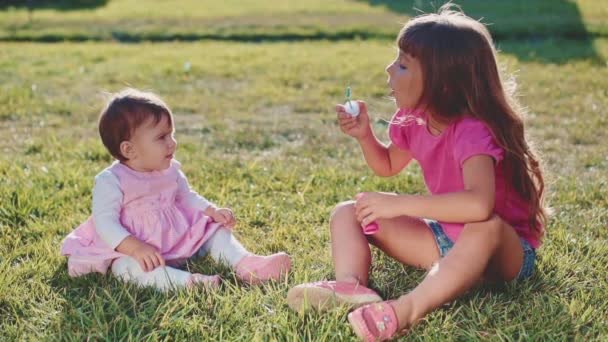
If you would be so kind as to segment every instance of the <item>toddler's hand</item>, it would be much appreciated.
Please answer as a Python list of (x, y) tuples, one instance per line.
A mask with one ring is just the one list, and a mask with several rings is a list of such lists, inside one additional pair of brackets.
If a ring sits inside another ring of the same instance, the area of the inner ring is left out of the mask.
[(379, 219), (383, 219), (396, 217), (400, 215), (399, 209), (395, 204), (397, 203), (396, 198), (397, 194), (393, 193), (369, 192), (355, 202), (355, 212), (357, 220), (360, 222), (363, 227)]
[(134, 258), (145, 272), (151, 271), (160, 266), (164, 266), (166, 264), (164, 259), (154, 246), (148, 244), (132, 236), (129, 236), (120, 243), (116, 249), (117, 251), (130, 256)]
[(344, 105), (340, 104), (336, 105), (335, 109), (338, 117), (338, 121), (341, 129), (344, 133), (357, 139), (360, 140), (368, 136), (371, 132), (369, 117), (365, 102), (361, 101), (357, 101), (360, 109), (360, 113), (358, 116), (354, 117), (347, 113)]
[(225, 208), (218, 208), (210, 215), (213, 219), (214, 221), (219, 223), (221, 224), (225, 227), (229, 229), (233, 229), (236, 223), (236, 220), (233, 213), (231, 209)]

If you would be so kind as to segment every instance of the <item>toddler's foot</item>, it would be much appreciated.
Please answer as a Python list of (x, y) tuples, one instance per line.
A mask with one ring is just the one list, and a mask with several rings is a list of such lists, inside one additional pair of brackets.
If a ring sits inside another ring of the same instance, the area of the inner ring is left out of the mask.
[(208, 288), (216, 288), (219, 286), (221, 278), (217, 275), (210, 276), (196, 273), (190, 276), (186, 282), (186, 288), (192, 288), (196, 286), (202, 286)]
[(318, 282), (302, 284), (296, 286), (289, 290), (287, 297), (288, 305), (294, 310), (299, 311), (311, 308), (321, 311), (342, 305), (347, 305), (354, 308), (367, 304), (382, 301), (382, 298), (374, 291), (360, 284), (334, 281), (320, 281)]
[(278, 280), (289, 272), (291, 265), (291, 259), (286, 253), (282, 252), (267, 256), (251, 255), (244, 257), (235, 267), (237, 278), (250, 284), (259, 284), (266, 281), (273, 280)]

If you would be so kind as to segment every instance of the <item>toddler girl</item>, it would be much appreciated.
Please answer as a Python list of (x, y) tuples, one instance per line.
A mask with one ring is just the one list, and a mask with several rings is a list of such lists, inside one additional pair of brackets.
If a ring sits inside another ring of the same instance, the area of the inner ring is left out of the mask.
[(235, 269), (237, 278), (248, 283), (256, 283), (279, 278), (290, 270), (290, 257), (282, 252), (267, 256), (254, 255), (243, 247), (231, 232), (237, 221), (230, 209), (217, 207), (191, 189), (174, 156), (177, 145), (174, 135), (173, 116), (168, 106), (154, 94), (133, 89), (126, 89), (114, 95), (100, 115), (99, 130), (103, 144), (117, 161), (96, 176), (93, 191), (92, 216), (67, 236), (62, 245), (61, 254), (68, 257), (68, 271), (71, 276), (79, 276), (92, 272), (106, 273), (109, 268), (117, 278), (143, 286), (151, 286), (162, 290), (199, 285), (214, 287), (219, 284), (220, 276), (195, 274), (176, 268), (192, 257), (209, 253), (213, 259), (226, 263)]

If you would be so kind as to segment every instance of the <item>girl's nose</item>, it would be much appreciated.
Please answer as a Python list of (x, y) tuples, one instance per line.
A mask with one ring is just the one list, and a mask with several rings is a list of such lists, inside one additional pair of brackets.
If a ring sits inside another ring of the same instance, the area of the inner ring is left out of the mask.
[(386, 68), (385, 67), (385, 72), (390, 76), (393, 70), (394, 70), (395, 62), (391, 62), (393, 63), (388, 64)]

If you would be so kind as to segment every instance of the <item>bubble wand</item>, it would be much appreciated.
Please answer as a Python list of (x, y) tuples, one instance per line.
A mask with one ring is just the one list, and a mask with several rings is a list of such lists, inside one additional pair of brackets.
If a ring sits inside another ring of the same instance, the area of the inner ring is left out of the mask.
[(358, 116), (360, 112), (360, 109), (357, 101), (353, 101), (351, 98), (352, 94), (351, 88), (349, 85), (346, 90), (346, 103), (344, 104), (345, 108), (345, 111), (350, 115), (354, 117)]

